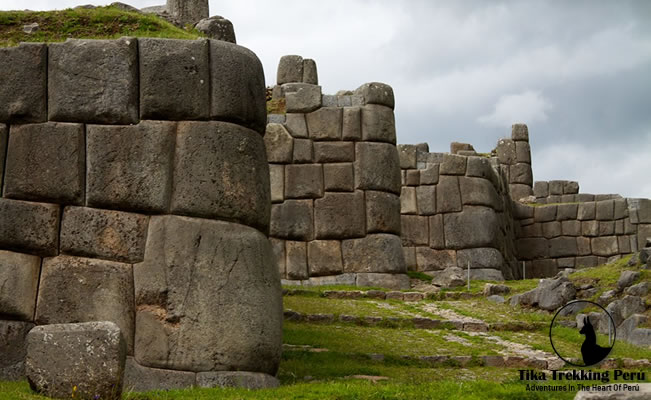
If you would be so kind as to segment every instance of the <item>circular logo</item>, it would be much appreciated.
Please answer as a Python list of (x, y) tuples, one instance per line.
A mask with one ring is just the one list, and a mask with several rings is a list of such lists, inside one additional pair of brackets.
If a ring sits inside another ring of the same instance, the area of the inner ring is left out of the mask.
[(551, 345), (558, 357), (568, 364), (579, 367), (591, 366), (600, 362), (606, 358), (614, 346), (616, 335), (615, 325), (612, 316), (600, 305), (594, 302), (586, 300), (577, 300), (568, 303), (557, 311), (551, 323), (549, 333)]

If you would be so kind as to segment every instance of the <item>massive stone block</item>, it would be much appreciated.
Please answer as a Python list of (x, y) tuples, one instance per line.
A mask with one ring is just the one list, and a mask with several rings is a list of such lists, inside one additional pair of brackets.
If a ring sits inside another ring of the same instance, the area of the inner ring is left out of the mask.
[(336, 240), (316, 240), (308, 243), (307, 253), (309, 273), (309, 276), (324, 276), (341, 274), (343, 271), (343, 265), (341, 247), (341, 242)]
[(48, 120), (59, 121), (116, 124), (132, 124), (138, 122), (138, 83), (137, 40), (133, 38), (122, 38), (117, 40), (86, 40), (70, 39), (63, 43), (53, 43), (48, 46)]
[(542, 258), (545, 258), (549, 256), (549, 247), (548, 240), (541, 238), (525, 238), (516, 240), (516, 246), (518, 253), (518, 258), (524, 260), (530, 260)]
[(362, 139), (365, 141), (375, 141), (396, 144), (396, 140), (395, 117), (392, 109), (383, 105), (369, 104), (361, 108), (361, 127)]
[(401, 238), (404, 246), (427, 246), (429, 243), (428, 218), (427, 216), (413, 215), (403, 215), (401, 218)]
[(442, 270), (451, 267), (457, 266), (457, 252), (453, 250), (435, 250), (424, 247), (416, 247), (416, 258), (419, 271), (427, 271)]
[(315, 198), (322, 197), (324, 192), (323, 183), (323, 170), (321, 165), (317, 164), (303, 164), (301, 165), (287, 165), (285, 168), (285, 198)]
[(415, 145), (398, 145), (397, 147), (398, 149), (401, 169), (412, 169), (417, 168), (417, 149)]
[(269, 164), (270, 176), (270, 192), (272, 202), (282, 202), (284, 199), (284, 165), (278, 164)]
[(308, 138), (307, 126), (305, 116), (303, 113), (291, 113), (287, 112), (286, 117), (285, 125), (293, 138)]
[(467, 249), (458, 250), (456, 254), (457, 263), (460, 268), (467, 268), (469, 262), (471, 269), (491, 269), (502, 270), (505, 263), (503, 256), (499, 250), (492, 248), (473, 248)]
[(302, 84), (294, 90), (285, 94), (286, 104), (286, 111), (289, 113), (309, 113), (321, 107), (322, 103), (321, 86), (306, 84)]
[(593, 254), (598, 256), (609, 257), (615, 255), (619, 253), (618, 246), (618, 241), (616, 236), (608, 236), (604, 237), (597, 237), (591, 239), (591, 246)]
[(554, 258), (559, 257), (570, 257), (578, 255), (577, 241), (575, 237), (569, 237), (563, 236), (561, 237), (557, 237), (549, 241), (549, 256)]
[(326, 193), (323, 198), (314, 201), (315, 234), (317, 239), (346, 239), (364, 236), (366, 232), (365, 225), (365, 211), (364, 194), (360, 190), (353, 193)]
[(43, 260), (36, 311), (36, 323), (40, 325), (78, 322), (101, 321), (110, 321), (119, 326), (127, 344), (128, 353), (133, 355), (134, 313), (134, 292), (132, 266), (128, 264), (92, 259), (67, 256), (52, 257)]
[(316, 142), (314, 145), (314, 158), (317, 163), (349, 162), (353, 162), (355, 158), (355, 148), (353, 142)]
[(293, 139), (293, 153), (292, 157), (294, 163), (310, 163), (314, 161), (313, 152), (313, 142), (309, 139)]
[(416, 194), (417, 198), (418, 210), (419, 215), (432, 215), (437, 213), (436, 205), (436, 185), (422, 185), (416, 187)]
[(400, 239), (398, 236), (390, 234), (371, 234), (363, 238), (346, 240), (342, 241), (342, 249), (344, 265), (344, 272), (370, 272), (393, 273), (402, 273), (407, 272)]
[(533, 185), (533, 179), (531, 167), (529, 164), (523, 163), (519, 163), (510, 166), (510, 183), (514, 183), (523, 184), (529, 186)]
[(578, 205), (578, 210), (577, 219), (582, 221), (587, 220), (594, 220), (596, 215), (596, 209), (595, 202), (585, 202)]
[(172, 186), (172, 171), (176, 134), (176, 124), (171, 122), (143, 121), (137, 125), (129, 126), (112, 126), (88, 125), (86, 141), (87, 151), (87, 182), (86, 201), (89, 206), (104, 208), (115, 208), (126, 210), (162, 213), (168, 210)]
[(601, 221), (602, 220), (614, 220), (614, 200), (604, 200), (596, 202), (596, 219)]
[(228, 42), (217, 40), (210, 40), (210, 61), (211, 119), (233, 122), (246, 126), (260, 133), (265, 132), (266, 118), (265, 82), (262, 64), (256, 55), (248, 49)]
[(208, 0), (166, 0), (166, 9), (171, 15), (183, 25), (189, 25), (193, 26), (200, 21), (209, 17), (209, 4)]
[(178, 389), (190, 387), (195, 384), (196, 376), (195, 372), (169, 370), (146, 367), (138, 364), (133, 357), (127, 357), (125, 365), (124, 378), (124, 391), (139, 391), (164, 390)]
[(549, 183), (545, 181), (536, 181), (538, 182), (534, 182), (533, 190), (534, 192), (534, 196), (538, 198), (542, 198), (550, 196), (549, 195)]
[(386, 84), (378, 82), (371, 82), (369, 83), (365, 83), (355, 90), (355, 94), (362, 95), (367, 105), (368, 104), (378, 104), (386, 106), (394, 110), (395, 102), (394, 94), (392, 87)]
[(286, 55), (281, 57), (279, 63), (277, 71), (277, 84), (280, 85), (287, 83), (299, 82), (303, 82), (304, 61), (302, 57), (297, 55)]
[(365, 192), (366, 210), (366, 229), (367, 233), (376, 233), (378, 232), (400, 234), (400, 200), (399, 196), (389, 193), (369, 190)]
[(189, 120), (206, 119), (210, 116), (210, 96), (209, 89), (210, 83), (209, 42), (205, 40), (187, 40), (148, 38), (138, 38), (140, 86), (140, 119)]
[(458, 155), (449, 154), (445, 154), (441, 163), (439, 171), (441, 175), (465, 175), (467, 166), (467, 157)]
[(67, 204), (83, 204), (84, 200), (85, 178), (85, 142), (83, 125), (79, 124), (55, 123), (13, 125), (10, 130), (7, 151), (4, 185), (4, 197), (28, 200), (56, 202)]
[(415, 187), (404, 187), (404, 185), (401, 189), (400, 201), (401, 205), (401, 214), (417, 214), (418, 210), (417, 203), (417, 195)]
[(497, 215), (492, 209), (484, 207), (466, 207), (463, 212), (459, 213), (444, 214), (444, 232), (446, 248), (459, 249), (477, 247), (496, 247), (498, 244), (499, 222)]
[(306, 115), (306, 121), (307, 123), (309, 136), (314, 140), (340, 140), (342, 135), (342, 120), (343, 112), (341, 108), (335, 107), (323, 107)]
[(236, 37), (232, 22), (229, 20), (220, 16), (215, 16), (207, 18), (203, 18), (195, 25), (195, 29), (204, 34), (210, 38), (228, 42), (236, 44)]
[(58, 253), (60, 209), (58, 205), (6, 199), (0, 199), (0, 248), (44, 256), (52, 256)]
[(444, 176), (439, 177), (439, 183), (437, 189), (437, 212), (442, 213), (462, 211), (462, 203), (461, 194), (458, 181), (458, 177), (454, 176)]
[(38, 285), (41, 263), (40, 257), (7, 251), (0, 250), (0, 314), (4, 315), (8, 315), (19, 320), (30, 321), (34, 320), (34, 314)]
[(459, 177), (459, 185), (462, 201), (464, 205), (479, 205), (488, 206), (496, 210), (501, 210), (502, 208), (501, 200), (497, 192), (491, 182), (488, 180), (480, 178), (468, 177)]
[(286, 241), (286, 274), (288, 279), (303, 280), (309, 278), (309, 274), (307, 256), (307, 243), (302, 241)]
[(3, 354), (0, 358), (0, 379), (7, 380), (20, 380), (24, 379), (24, 361), (26, 354), (26, 337), (30, 330), (34, 327), (33, 323), (29, 322), (0, 320), (0, 354)]
[(361, 131), (361, 107), (344, 107), (343, 112), (342, 140), (361, 140), (362, 136)]
[(506, 164), (510, 165), (515, 163), (517, 158), (516, 153), (516, 149), (515, 142), (510, 139), (502, 139), (498, 141), (496, 149), (498, 159), (501, 164)]
[(354, 191), (354, 171), (352, 163), (330, 163), (323, 165), (324, 185), (324, 189), (327, 191), (341, 191), (350, 192)]
[(317, 85), (318, 83), (318, 78), (317, 67), (316, 62), (312, 59), (303, 59), (303, 75), (302, 82)]
[(443, 214), (439, 214), (429, 217), (429, 246), (435, 249), (444, 249), (445, 247), (444, 235)]
[(534, 218), (535, 222), (546, 222), (555, 221), (556, 217), (557, 206), (553, 205), (548, 206), (534, 207)]
[(179, 122), (178, 128), (174, 166), (174, 188), (172, 192), (171, 213), (210, 218), (221, 218), (234, 220), (267, 232), (270, 210), (269, 172), (263, 140), (257, 133), (234, 124), (219, 122)]
[(27, 354), (25, 362), (26, 374), (32, 388), (42, 395), (61, 398), (72, 396), (84, 399), (120, 399), (123, 385), (123, 378), (126, 356), (126, 344), (119, 327), (111, 322), (89, 322), (76, 324), (62, 324), (34, 327), (27, 336)]
[(210, 371), (232, 369), (275, 374), (280, 360), (281, 346), (282, 306), (280, 281), (269, 242), (263, 234), (251, 228), (227, 222), (172, 216), (151, 217), (144, 262), (134, 265), (134, 276), (137, 310), (135, 358), (139, 364), (150, 367), (195, 371)]
[(401, 189), (400, 164), (397, 150), (395, 146), (385, 143), (371, 143), (361, 142), (356, 144), (355, 175), (355, 184), (356, 188), (368, 190), (379, 190), (399, 194)]
[(47, 121), (47, 46), (42, 43), (20, 43), (19, 47), (0, 48), (0, 82), (4, 82), (0, 86), (0, 122), (23, 123)]
[(264, 140), (268, 162), (273, 163), (291, 163), (293, 158), (294, 148), (294, 140), (287, 130), (282, 124), (275, 123), (271, 123), (266, 125), (266, 130)]
[(515, 141), (516, 149), (516, 161), (519, 163), (524, 163), (531, 164), (531, 159), (530, 146), (528, 142), (520, 141)]
[(130, 263), (142, 261), (147, 231), (148, 217), (144, 215), (132, 213), (83, 207), (66, 207), (64, 210), (61, 225), (60, 248), (63, 253)]
[(271, 212), (270, 235), (274, 237), (289, 239), (308, 241), (314, 239), (314, 223), (313, 200), (287, 200), (281, 204), (273, 204)]

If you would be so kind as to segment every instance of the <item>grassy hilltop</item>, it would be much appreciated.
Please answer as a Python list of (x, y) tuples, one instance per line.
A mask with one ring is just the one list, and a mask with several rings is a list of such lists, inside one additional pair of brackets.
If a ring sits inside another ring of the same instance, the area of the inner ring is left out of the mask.
[[(194, 39), (201, 37), (200, 33), (192, 29), (181, 29), (154, 15), (123, 11), (114, 7), (107, 6), (93, 9), (69, 9), (58, 11), (0, 11), (0, 47), (15, 46), (22, 42), (57, 42), (64, 41), (68, 38), (89, 39), (113, 39), (125, 36)], [(37, 22), (39, 26), (38, 30), (30, 34), (23, 32), (23, 26)]]

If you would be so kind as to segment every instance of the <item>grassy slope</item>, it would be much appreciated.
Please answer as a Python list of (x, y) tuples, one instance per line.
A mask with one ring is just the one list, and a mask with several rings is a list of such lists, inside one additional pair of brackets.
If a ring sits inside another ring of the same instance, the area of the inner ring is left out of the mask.
[[(24, 11), (14, 11), (0, 12), (0, 47), (14, 46), (21, 42), (55, 42), (64, 41), (68, 38), (107, 39), (118, 38), (122, 36), (153, 37), (188, 39), (195, 39), (201, 36), (197, 31), (180, 29), (165, 21), (153, 15), (146, 15), (133, 12), (125, 12), (112, 7), (101, 7), (94, 9), (69, 9), (58, 11), (30, 12)], [(23, 33), (23, 26), (35, 22), (39, 24), (39, 30), (31, 34)]]

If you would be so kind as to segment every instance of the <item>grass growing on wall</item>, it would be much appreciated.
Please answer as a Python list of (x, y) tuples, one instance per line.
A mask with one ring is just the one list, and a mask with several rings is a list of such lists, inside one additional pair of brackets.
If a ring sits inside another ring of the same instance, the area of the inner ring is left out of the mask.
[[(196, 39), (202, 36), (195, 30), (187, 30), (181, 29), (154, 15), (142, 14), (134, 12), (126, 12), (109, 6), (92, 9), (69, 9), (57, 11), (42, 11), (38, 12), (24, 11), (8, 11), (0, 12), (0, 47), (15, 46), (22, 42), (59, 42), (64, 41), (68, 38), (89, 39), (113, 39), (125, 36), (188, 39)], [(30, 34), (23, 32), (23, 26), (32, 23), (38, 23), (40, 29)]]

